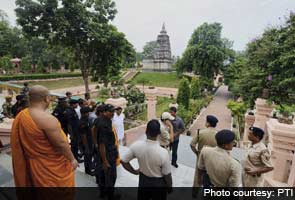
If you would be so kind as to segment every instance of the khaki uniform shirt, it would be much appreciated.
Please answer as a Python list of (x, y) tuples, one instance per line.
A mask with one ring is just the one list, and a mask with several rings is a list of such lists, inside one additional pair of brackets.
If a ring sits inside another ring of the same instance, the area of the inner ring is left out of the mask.
[(271, 157), (269, 150), (266, 147), (262, 142), (259, 142), (251, 147), (248, 151), (246, 158), (242, 161), (243, 171), (243, 186), (248, 187), (261, 187), (263, 182), (263, 177), (261, 176), (250, 175), (245, 172), (245, 169), (248, 168), (256, 170), (256, 169), (268, 167), (273, 167), (273, 166), (270, 159)]
[(160, 125), (160, 129), (161, 133), (158, 137), (158, 141), (159, 141), (161, 146), (166, 146), (170, 145), (170, 131), (168, 127), (160, 120), (159, 121)]
[(241, 167), (239, 162), (234, 159), (230, 156), (229, 152), (219, 147), (204, 147), (200, 155), (199, 163), (198, 164), (198, 168), (202, 170), (206, 170), (212, 184), (217, 187), (237, 187), (241, 185)]
[(197, 146), (195, 145), (198, 144), (198, 149), (199, 153), (200, 153), (203, 147), (206, 146), (214, 147), (218, 145), (217, 144), (216, 141), (215, 136), (217, 132), (215, 128), (211, 127), (208, 128), (200, 130), (199, 135), (197, 132), (194, 136), (191, 142), (192, 147), (193, 146)]

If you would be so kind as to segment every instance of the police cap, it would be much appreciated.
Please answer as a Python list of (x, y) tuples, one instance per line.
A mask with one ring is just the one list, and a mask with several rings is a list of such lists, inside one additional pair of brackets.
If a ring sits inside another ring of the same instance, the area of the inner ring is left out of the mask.
[(69, 102), (69, 104), (77, 104), (78, 102), (78, 100), (76, 99), (70, 99)]
[(206, 119), (209, 124), (214, 127), (215, 127), (218, 122), (218, 120), (215, 116), (211, 115), (207, 115)]
[(264, 135), (264, 131), (260, 128), (256, 127), (250, 127), (249, 130), (252, 131), (253, 135), (257, 136), (260, 140), (262, 139)]
[(216, 141), (218, 145), (229, 144), (234, 141), (235, 137), (235, 136), (234, 132), (233, 132), (229, 130), (226, 129), (219, 131), (215, 136)]
[(62, 102), (66, 101), (67, 98), (65, 97), (58, 97), (58, 102)]
[(16, 100), (20, 101), (21, 100), (26, 96), (22, 94), (21, 94), (16, 96)]
[(83, 114), (91, 112), (91, 109), (88, 107), (82, 107), (80, 110), (81, 114)]
[(115, 107), (114, 106), (110, 104), (106, 104), (105, 106), (104, 104), (104, 111), (114, 112), (115, 111)]

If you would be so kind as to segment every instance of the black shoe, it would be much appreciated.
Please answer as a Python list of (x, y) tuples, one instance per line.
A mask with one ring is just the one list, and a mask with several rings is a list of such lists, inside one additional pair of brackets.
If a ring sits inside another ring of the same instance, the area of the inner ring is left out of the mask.
[(94, 176), (95, 174), (95, 172), (90, 170), (85, 170), (85, 173), (91, 176)]
[(172, 163), (172, 165), (176, 168), (178, 168), (178, 164), (176, 163)]

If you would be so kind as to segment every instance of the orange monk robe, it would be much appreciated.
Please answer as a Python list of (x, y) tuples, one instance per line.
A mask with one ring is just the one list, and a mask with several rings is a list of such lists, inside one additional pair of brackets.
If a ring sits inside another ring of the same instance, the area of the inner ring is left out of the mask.
[[(13, 123), (11, 134), (11, 140), (12, 160), (15, 184), (16, 187), (75, 187), (74, 172), (71, 163), (62, 154), (58, 152), (48, 140), (44, 132), (37, 127), (30, 114), (28, 109), (25, 109), (18, 114)], [(67, 141), (66, 136), (60, 128), (62, 137)]]

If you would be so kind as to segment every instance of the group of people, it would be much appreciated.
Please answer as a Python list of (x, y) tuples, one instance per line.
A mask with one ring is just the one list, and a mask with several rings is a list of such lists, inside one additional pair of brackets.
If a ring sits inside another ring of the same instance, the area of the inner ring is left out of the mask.
[(29, 91), (28, 83), (24, 83), (24, 87), (21, 90), (20, 94), (16, 96), (16, 101), (13, 105), (12, 102), (12, 96), (7, 96), (5, 97), (5, 101), (2, 106), (2, 112), (1, 114), (3, 115), (2, 118), (15, 118), (18, 113), (25, 108), (28, 107), (28, 100), (27, 96)]
[[(197, 162), (194, 183), (194, 189), (201, 186), (208, 187), (263, 187), (263, 178), (262, 174), (272, 171), (273, 167), (270, 158), (270, 153), (269, 151), (263, 142), (264, 132), (261, 128), (255, 127), (250, 127), (249, 132), (248, 139), (252, 142), (252, 146), (248, 150), (247, 154), (240, 163), (231, 156), (230, 152), (235, 145), (235, 136), (234, 132), (227, 130), (216, 131), (218, 120), (215, 116), (209, 115), (208, 114), (206, 122), (206, 129), (201, 130), (196, 133), (193, 138), (190, 145), (192, 150), (197, 156)], [(197, 190), (193, 190), (193, 196), (197, 196)]]
[[(118, 143), (124, 139), (124, 129), (122, 108), (113, 106), (109, 104), (97, 104), (91, 100), (89, 94), (85, 94), (85, 99), (74, 99), (68, 91), (65, 97), (58, 98), (58, 104), (51, 115), (46, 111), (51, 101), (48, 89), (42, 86), (32, 86), (27, 95), (29, 106), (18, 113), (13, 123), (11, 138), (11, 143), (15, 184), (17, 186), (48, 186), (57, 187), (74, 186), (74, 172), (84, 156), (85, 173), (96, 176), (96, 181), (99, 186), (101, 196), (107, 196), (110, 200), (119, 198), (114, 189), (117, 176), (117, 167), (120, 163), (129, 172), (139, 176), (139, 182), (138, 199), (165, 199), (168, 193), (172, 191), (172, 184), (171, 165), (178, 169), (177, 158), (177, 152), (180, 135), (184, 133), (185, 126), (181, 118), (177, 116), (177, 107), (171, 107), (168, 112), (163, 112), (159, 120), (153, 119), (147, 123), (146, 132), (146, 140), (133, 143), (124, 154), (119, 155)], [(194, 187), (236, 187), (241, 186), (250, 187), (261, 186), (262, 174), (273, 170), (270, 160), (270, 154), (263, 142), (264, 131), (257, 127), (250, 127), (249, 140), (253, 143), (242, 165), (229, 154), (234, 145), (235, 135), (231, 130), (216, 131), (218, 120), (215, 116), (209, 115), (206, 121), (206, 128), (197, 132), (193, 137), (190, 145), (192, 150), (197, 155), (197, 160)], [(130, 162), (134, 157), (138, 160), (139, 168), (135, 169)], [(151, 192), (143, 189), (147, 187), (151, 188), (160, 187), (164, 189)], [(70, 146), (68, 140), (68, 134), (70, 138)], [(172, 151), (172, 155), (170, 160), (170, 151)]]

